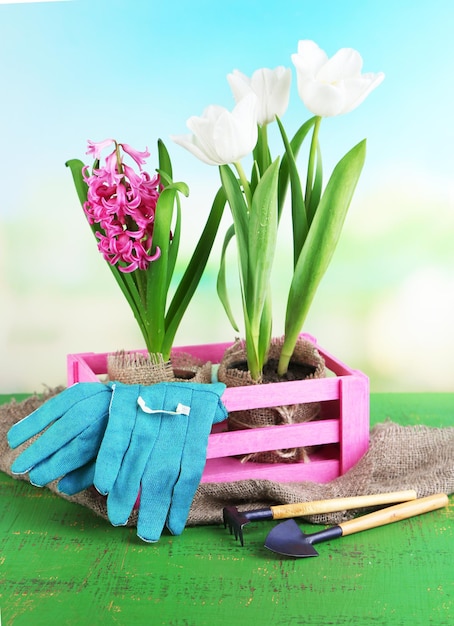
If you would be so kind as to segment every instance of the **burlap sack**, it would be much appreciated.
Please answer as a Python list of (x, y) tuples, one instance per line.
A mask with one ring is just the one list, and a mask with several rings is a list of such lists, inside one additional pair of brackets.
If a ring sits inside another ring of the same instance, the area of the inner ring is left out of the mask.
[(184, 381), (203, 383), (210, 383), (212, 376), (212, 363), (201, 360), (187, 353), (174, 353), (169, 361), (164, 361), (161, 355), (152, 355), (135, 352), (119, 351), (107, 357), (107, 375), (109, 380), (121, 382), (127, 384), (138, 384), (149, 385), (161, 382)]
[[(230, 412), (228, 418), (228, 430), (250, 429), (263, 427), (306, 422), (318, 417), (321, 405), (317, 402), (305, 403), (256, 409), (252, 409)], [(231, 347), (227, 349), (219, 366), (218, 373), (218, 379), (229, 387), (246, 386), (276, 381), (265, 377), (257, 383), (246, 369), (240, 369), (239, 365), (247, 361), (245, 345), (243, 341), (238, 340)], [(325, 376), (325, 362), (313, 344), (309, 341), (300, 337), (296, 345), (292, 358), (291, 365), (301, 368), (304, 373), (304, 379), (321, 378)], [(240, 458), (244, 462), (250, 461), (268, 463), (288, 463), (300, 461), (308, 461), (307, 449), (301, 447), (288, 449), (274, 450), (249, 454)], [(268, 356), (268, 363), (275, 363), (279, 360), (284, 338), (274, 338), (271, 344)], [(302, 379), (289, 368), (288, 380)]]
[[(424, 426), (404, 426), (389, 421), (376, 425), (371, 432), (369, 451), (348, 473), (326, 484), (306, 482), (294, 483), (282, 483), (264, 480), (252, 480), (215, 484), (203, 484), (199, 486), (189, 514), (188, 525), (197, 525), (222, 522), (222, 509), (227, 505), (236, 505), (242, 510), (265, 507), (270, 505), (309, 501), (328, 498), (364, 495), (408, 489), (415, 489), (419, 497), (441, 492), (449, 494), (454, 493), (454, 427), (444, 428), (432, 428)], [(27, 444), (13, 451), (7, 445), (6, 434), (12, 425), (35, 410), (46, 400), (61, 390), (47, 390), (42, 396), (33, 396), (21, 402), (14, 402), (0, 406), (0, 470), (11, 475), (10, 467), (16, 457)], [(49, 489), (64, 498), (87, 507), (103, 518), (107, 519), (105, 500), (93, 488), (71, 497), (64, 496), (57, 491), (55, 483), (51, 483)], [(356, 516), (355, 510), (308, 517), (313, 523), (336, 524)], [(136, 525), (137, 514), (133, 512), (127, 525)]]

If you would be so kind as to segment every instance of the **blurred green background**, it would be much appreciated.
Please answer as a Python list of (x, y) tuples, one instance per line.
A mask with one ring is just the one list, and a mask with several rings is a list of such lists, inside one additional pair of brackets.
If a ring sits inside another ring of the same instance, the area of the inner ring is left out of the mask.
[[(0, 2), (0, 69), (2, 95), (0, 99), (1, 176), (0, 229), (1, 359), (0, 392), (33, 391), (64, 382), (66, 353), (142, 347), (141, 337), (128, 307), (99, 254), (76, 197), (65, 161), (70, 158), (85, 158), (86, 140), (100, 141), (110, 136), (152, 153), (147, 169), (156, 168), (156, 139), (163, 138), (172, 154), (175, 178), (187, 182), (192, 193), (183, 206), (183, 256), (187, 256), (198, 237), (219, 183), (217, 168), (206, 166), (171, 142), (168, 136), (186, 132), (185, 120), (214, 102), (229, 108), (234, 104), (225, 76), (235, 68), (249, 74), (259, 67), (289, 66), (299, 39), (313, 39), (331, 56), (341, 47), (355, 47), (364, 57), (364, 71), (385, 71), (386, 81), (355, 111), (323, 122), (320, 137), (326, 175), (349, 148), (367, 136), (368, 156), (340, 243), (305, 326), (323, 347), (370, 376), (372, 390), (453, 391), (454, 349), (454, 247), (452, 82), (454, 3), (450, 0), (316, 0), (290, 0), (275, 4), (244, 0), (221, 3), (205, 0), (158, 2), (151, 0), (72, 0), (45, 2)], [(235, 338), (214, 292), (222, 233), (230, 221), (226, 219), (196, 299), (191, 305), (177, 337), (177, 345), (231, 340)], [(289, 272), (289, 231), (283, 229), (274, 276), (275, 335), (281, 334)], [(310, 115), (298, 98), (294, 79), (290, 107), (283, 120), (289, 135)]]

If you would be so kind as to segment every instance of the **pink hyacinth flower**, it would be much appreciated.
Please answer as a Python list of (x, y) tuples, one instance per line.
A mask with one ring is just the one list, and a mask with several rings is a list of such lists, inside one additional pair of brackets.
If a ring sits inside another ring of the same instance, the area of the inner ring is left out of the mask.
[(126, 153), (136, 162), (141, 170), (141, 165), (146, 164), (146, 160), (150, 155), (150, 154), (147, 148), (143, 151), (136, 150), (129, 145), (122, 142), (121, 146)]
[[(147, 172), (141, 170), (141, 166), (145, 163), (145, 157), (149, 155), (148, 151), (138, 151), (125, 144), (117, 144), (113, 139), (97, 143), (89, 141), (89, 152), (97, 159), (102, 150), (113, 143), (115, 148), (105, 159), (105, 163), (89, 175), (87, 167), (83, 169), (84, 178), (88, 186), (87, 200), (84, 204), (84, 210), (89, 222), (100, 227), (96, 234), (99, 250), (107, 262), (116, 266), (122, 272), (128, 273), (137, 270), (146, 270), (150, 262), (158, 258), (160, 254), (159, 248), (152, 252), (152, 240), (156, 208), (159, 197), (160, 185), (159, 175), (151, 177)], [(127, 153), (139, 167), (139, 173), (132, 167), (124, 163), (120, 153), (120, 149)]]
[(88, 148), (86, 154), (94, 156), (95, 159), (100, 159), (102, 151), (107, 147), (115, 143), (115, 140), (111, 139), (107, 139), (100, 142), (95, 142), (88, 140), (87, 144)]
[(147, 237), (142, 240), (135, 240), (139, 233), (129, 233), (125, 231), (121, 231), (116, 234), (111, 232), (109, 237), (98, 232), (97, 235), (99, 241), (98, 248), (106, 261), (115, 266), (120, 261), (128, 265), (119, 265), (118, 269), (124, 273), (129, 273), (137, 269), (142, 270), (146, 270), (150, 262), (159, 258), (160, 252), (158, 248), (153, 255), (148, 254), (146, 250), (148, 246)]

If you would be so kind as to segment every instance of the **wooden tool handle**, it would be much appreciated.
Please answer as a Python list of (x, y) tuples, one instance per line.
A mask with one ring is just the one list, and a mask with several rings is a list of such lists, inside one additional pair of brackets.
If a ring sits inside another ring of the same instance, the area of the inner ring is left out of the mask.
[(420, 514), (438, 509), (447, 505), (449, 501), (446, 494), (442, 493), (430, 496), (407, 502), (386, 508), (339, 524), (343, 535), (350, 535), (365, 530), (400, 521)]
[(379, 494), (331, 499), (308, 502), (283, 505), (278, 505), (270, 507), (273, 515), (273, 519), (284, 519), (301, 516), (342, 511), (372, 506), (376, 506), (411, 500), (416, 500), (417, 494), (413, 489), (403, 491)]

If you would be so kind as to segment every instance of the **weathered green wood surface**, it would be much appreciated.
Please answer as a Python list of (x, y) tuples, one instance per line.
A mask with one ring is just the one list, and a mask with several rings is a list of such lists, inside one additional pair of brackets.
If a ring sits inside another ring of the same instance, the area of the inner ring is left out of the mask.
[[(391, 525), (339, 539), (319, 546), (320, 557), (300, 560), (280, 559), (263, 548), (264, 538), (274, 522), (251, 523), (245, 531), (246, 546), (242, 549), (221, 526), (189, 528), (179, 537), (164, 536), (157, 544), (147, 545), (138, 540), (134, 529), (114, 528), (85, 509), (0, 473), (0, 605), (2, 626), (104, 625), (235, 626), (270, 624), (275, 626), (306, 625), (446, 626), (454, 623), (454, 518), (452, 496), (449, 508)], [(454, 394), (378, 394), (371, 397), (372, 423), (379, 422), (388, 417), (403, 424), (454, 425)], [(310, 532), (314, 529), (306, 524), (301, 527)]]

